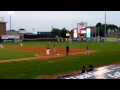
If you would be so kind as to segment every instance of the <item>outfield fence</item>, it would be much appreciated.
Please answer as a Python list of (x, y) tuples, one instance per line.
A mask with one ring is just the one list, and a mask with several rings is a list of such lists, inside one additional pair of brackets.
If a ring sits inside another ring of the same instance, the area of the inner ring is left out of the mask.
[(33, 42), (46, 41), (56, 41), (60, 42), (58, 41), (64, 42), (62, 41), (75, 42), (120, 42), (120, 37), (105, 37), (107, 38), (101, 37), (103, 38), (88, 38), (84, 40), (81, 38), (42, 38), (28, 39), (29, 38), (21, 39), (17, 39), (13, 38), (3, 39), (1, 37), (0, 42), (22, 42), (20, 41), (27, 42)]
[(80, 38), (46, 38), (32, 39), (24, 39), (22, 40), (26, 42), (33, 41), (67, 41), (71, 42), (69, 41), (74, 42), (120, 42), (120, 38), (112, 37), (105, 37), (107, 38), (101, 37), (103, 38), (91, 38), (84, 40), (83, 40)]

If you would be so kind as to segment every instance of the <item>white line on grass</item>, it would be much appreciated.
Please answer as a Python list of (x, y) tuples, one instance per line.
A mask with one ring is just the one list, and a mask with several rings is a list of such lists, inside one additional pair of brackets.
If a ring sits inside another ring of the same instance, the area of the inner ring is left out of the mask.
[[(51, 63), (60, 61), (65, 60), (66, 60), (70, 59), (68, 60), (73, 59), (80, 58), (80, 56), (76, 56), (78, 57), (72, 57), (60, 59), (53, 60), (47, 61)], [(82, 51), (82, 53), (81, 56), (83, 53)], [(79, 54), (81, 53), (76, 53)], [(96, 52), (98, 52), (97, 50)], [(86, 56), (88, 56), (87, 54)], [(75, 61), (75, 60), (74, 59), (74, 61)]]
[(65, 60), (66, 60), (70, 59), (68, 60), (73, 59), (80, 58), (80, 56), (76, 57), (71, 58), (73, 57), (61, 59), (51, 60), (47, 62), (50, 62), (51, 63), (60, 61)]

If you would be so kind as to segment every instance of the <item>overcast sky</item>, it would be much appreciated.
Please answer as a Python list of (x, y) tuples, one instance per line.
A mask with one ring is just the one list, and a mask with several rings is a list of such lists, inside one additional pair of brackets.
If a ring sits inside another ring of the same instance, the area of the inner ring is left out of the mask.
[[(87, 25), (90, 26), (90, 25), (93, 26), (97, 24), (95, 23), (102, 22), (100, 23), (105, 23), (105, 11), (14, 11), (14, 12), (11, 16), (11, 29), (13, 29), (17, 30), (21, 28), (23, 28), (27, 30), (29, 32), (33, 32), (33, 27), (34, 29), (34, 33), (37, 33), (37, 31), (51, 31), (53, 25), (54, 28), (57, 28), (62, 29), (64, 27), (69, 30), (70, 30), (77, 27), (77, 23), (82, 22), (87, 22)], [(109, 24), (114, 24), (118, 26), (120, 26), (120, 11), (107, 11), (106, 14), (106, 22)], [(4, 17), (4, 22), (5, 20), (7, 22), (6, 27), (8, 31), (10, 28), (10, 16), (7, 11), (0, 11), (0, 17)]]

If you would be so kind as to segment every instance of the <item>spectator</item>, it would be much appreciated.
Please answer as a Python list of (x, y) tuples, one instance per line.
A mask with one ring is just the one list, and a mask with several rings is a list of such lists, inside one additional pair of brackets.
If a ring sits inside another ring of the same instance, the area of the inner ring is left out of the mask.
[(95, 70), (94, 69), (93, 65), (89, 65), (88, 73), (90, 71), (91, 71)]
[(86, 73), (87, 71), (85, 67), (86, 66), (83, 66), (81, 72), (82, 73)]

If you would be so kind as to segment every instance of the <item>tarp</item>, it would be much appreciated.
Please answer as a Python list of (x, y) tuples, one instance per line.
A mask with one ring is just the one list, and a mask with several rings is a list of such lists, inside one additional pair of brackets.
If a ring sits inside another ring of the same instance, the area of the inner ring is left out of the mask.
[(94, 71), (87, 72), (87, 73), (80, 74), (76, 74), (65, 76), (58, 79), (120, 79), (120, 66), (118, 65), (111, 65), (109, 66), (102, 67), (100, 68), (94, 69)]

